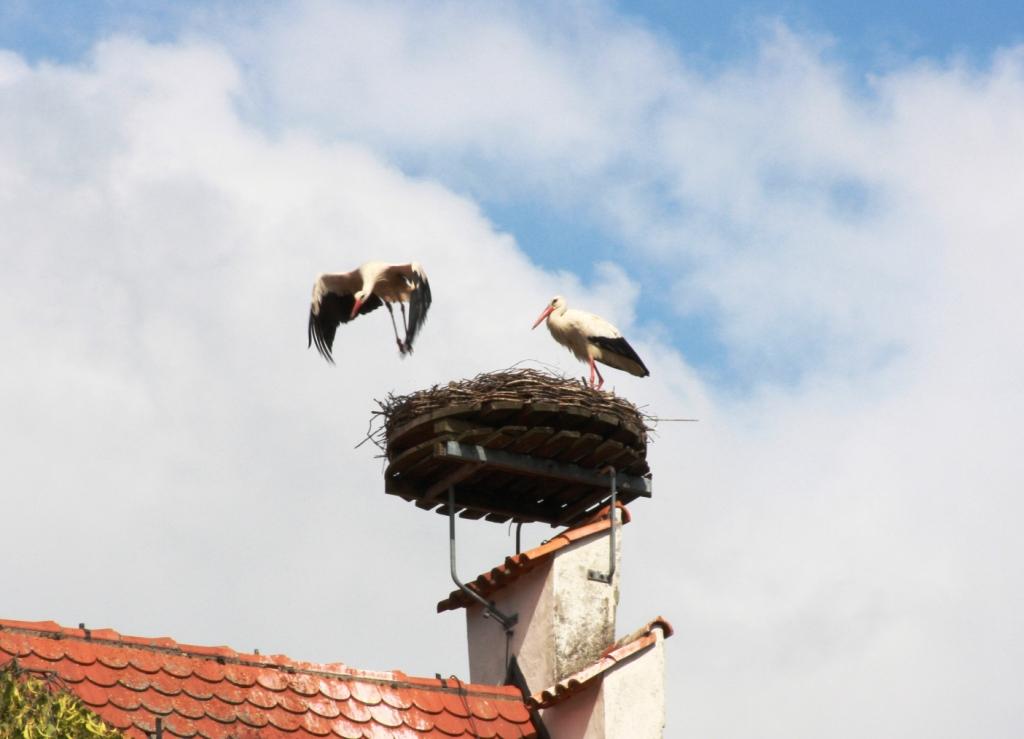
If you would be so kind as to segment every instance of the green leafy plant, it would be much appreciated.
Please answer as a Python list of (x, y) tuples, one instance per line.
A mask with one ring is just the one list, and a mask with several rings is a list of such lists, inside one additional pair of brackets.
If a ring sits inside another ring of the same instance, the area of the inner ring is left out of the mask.
[(0, 739), (123, 739), (124, 734), (106, 724), (76, 696), (53, 674), (23, 669), (14, 659), (0, 669)]

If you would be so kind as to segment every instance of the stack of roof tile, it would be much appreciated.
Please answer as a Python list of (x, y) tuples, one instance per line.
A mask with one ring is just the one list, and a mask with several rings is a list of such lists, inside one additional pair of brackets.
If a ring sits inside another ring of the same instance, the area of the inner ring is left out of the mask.
[(0, 667), (15, 658), (23, 668), (55, 675), (107, 722), (135, 738), (154, 733), (159, 717), (165, 736), (219, 739), (251, 737), (459, 737), (533, 737), (537, 735), (523, 697), (515, 687), (470, 685), (459, 681), (409, 677), (402, 673), (358, 671), (342, 664), (317, 664), (294, 661), (286, 657), (239, 653), (225, 647), (203, 647), (180, 644), (169, 638), (124, 637), (115, 631), (63, 628), (52, 622), (0, 621)]

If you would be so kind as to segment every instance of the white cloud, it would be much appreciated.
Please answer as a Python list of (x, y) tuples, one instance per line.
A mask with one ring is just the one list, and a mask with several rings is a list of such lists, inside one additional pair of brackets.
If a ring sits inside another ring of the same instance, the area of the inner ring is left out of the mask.
[[(699, 424), (662, 425), (651, 452), (657, 491), (627, 530), (621, 623), (627, 629), (662, 611), (678, 628), (669, 648), (671, 734), (724, 736), (1017, 735), (1022, 603), (1016, 425), (1022, 409), (1019, 293), (1024, 75), (1020, 50), (999, 53), (989, 70), (950, 65), (896, 69), (854, 92), (843, 69), (823, 60), (819, 44), (776, 28), (755, 60), (708, 75), (689, 70), (671, 49), (605, 11), (481, 13), (469, 6), (375, 8), (309, 4), (292, 20), (279, 14), (244, 37), (158, 46), (124, 38), (105, 42), (82, 66), (27, 66), (13, 54), (0, 57), (1, 330), (10, 358), (0, 366), (5, 502), (6, 544), (24, 564), (0, 575), (18, 617), (90, 622), (132, 632), (429, 674), (464, 670), (461, 621), (433, 615), (432, 603), (447, 591), (445, 524), (382, 495), (379, 462), (350, 447), (362, 437), (373, 399), (533, 358), (578, 371), (568, 354), (529, 325), (550, 295), (561, 293), (619, 323), (653, 370), (648, 381), (614, 375), (619, 390), (663, 416), (699, 416)], [(389, 162), (451, 158), (463, 175), (514, 189), (542, 182), (541, 196), (565, 203), (593, 200), (579, 215), (634, 237), (628, 257), (709, 308), (743, 365), (750, 393), (726, 393), (694, 373), (646, 309), (654, 296), (620, 265), (600, 266), (595, 285), (535, 268), (510, 235), (497, 233), (472, 200), (427, 177), (411, 178)], [(414, 358), (399, 362), (382, 315), (346, 326), (331, 370), (303, 346), (308, 283), (317, 271), (347, 268), (370, 256), (423, 261), (438, 298)], [(502, 531), (464, 523), (463, 572), (485, 569), (510, 547)], [(247, 120), (258, 106), (281, 108), (271, 134)], [(798, 380), (779, 384), (763, 363), (787, 364), (796, 355)]]
[[(357, 144), (321, 145), (296, 133), (274, 141), (240, 122), (230, 103), (239, 83), (235, 65), (221, 52), (205, 44), (159, 47), (122, 39), (104, 43), (84, 68), (25, 67), (0, 90), (1, 157), (12, 182), (0, 202), (5, 224), (2, 328), (13, 353), (2, 369), (7, 489), (20, 491), (6, 506), (6, 520), (23, 522), (7, 539), (12, 549), (26, 552), (25, 567), (5, 571), (4, 583), (29, 618), (100, 621), (134, 632), (172, 631), (179, 639), (290, 651), (300, 656), (416, 671), (463, 670), (462, 628), (450, 622), (431, 655), (404, 636), (430, 624), (432, 603), (448, 591), (445, 558), (423, 568), (424, 551), (444, 551), (447, 524), (382, 495), (379, 464), (365, 447), (356, 452), (376, 397), (511, 364), (529, 355), (556, 364), (566, 357), (548, 337), (528, 331), (536, 312), (554, 292), (589, 294), (570, 275), (547, 276), (534, 269), (508, 236), (496, 233), (473, 205), (434, 183), (409, 179)], [(354, 323), (339, 335), (335, 370), (304, 347), (308, 295), (313, 275), (325, 269), (346, 269), (370, 257), (422, 260), (439, 297), (413, 359), (399, 361), (383, 315)], [(503, 537), (469, 568), (478, 568), (508, 548)], [(81, 139), (82, 120), (92, 121), (92, 139)], [(45, 129), (25, 127), (25, 117), (38, 119)], [(59, 577), (61, 587), (39, 587)]]

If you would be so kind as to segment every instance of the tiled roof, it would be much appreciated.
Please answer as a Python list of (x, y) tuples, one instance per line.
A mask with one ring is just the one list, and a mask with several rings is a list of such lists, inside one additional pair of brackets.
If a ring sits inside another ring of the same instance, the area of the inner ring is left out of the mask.
[(104, 720), (135, 738), (154, 731), (157, 716), (162, 719), (165, 736), (219, 739), (253, 737), (416, 737), (533, 737), (537, 735), (519, 690), (515, 687), (471, 685), (454, 678), (446, 680), (409, 677), (400, 672), (359, 671), (342, 664), (319, 664), (295, 661), (283, 656), (238, 653), (226, 647), (205, 647), (180, 644), (168, 638), (125, 637), (115, 631), (64, 628), (52, 622), (0, 621), (0, 666), (15, 658), (23, 668), (55, 674)]
[[(610, 528), (609, 506), (605, 506), (593, 516), (579, 525), (565, 530), (538, 547), (518, 554), (506, 557), (504, 563), (479, 576), (466, 585), (485, 597), (498, 590), (549, 560), (558, 551), (576, 542), (606, 531)], [(437, 611), (441, 612), (466, 607), (477, 603), (460, 590), (453, 590), (448, 597), (437, 604)], [(630, 522), (631, 515), (624, 505), (617, 504), (622, 524)]]
[(560, 702), (583, 689), (622, 662), (654, 645), (658, 636), (652, 632), (656, 629), (660, 629), (665, 639), (674, 633), (671, 624), (663, 618), (658, 617), (634, 633), (620, 640), (607, 649), (601, 658), (591, 665), (548, 688), (533, 694), (527, 701), (532, 708), (545, 708)]

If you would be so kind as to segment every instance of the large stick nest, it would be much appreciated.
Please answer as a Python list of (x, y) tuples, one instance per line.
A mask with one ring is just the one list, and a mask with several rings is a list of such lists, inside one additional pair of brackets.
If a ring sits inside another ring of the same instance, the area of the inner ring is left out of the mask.
[[(619, 499), (626, 503), (640, 496), (650, 497), (638, 479), (649, 474), (646, 456), (650, 420), (633, 403), (609, 393), (595, 391), (582, 382), (549, 372), (520, 368), (482, 374), (398, 397), (390, 393), (374, 412), (369, 436), (386, 454), (385, 491), (415, 503), (420, 508), (446, 510), (441, 492), (453, 490), (459, 516), (497, 521), (541, 521), (562, 526), (585, 517), (604, 504), (609, 492), (605, 482), (596, 485), (584, 472), (614, 469), (620, 476)], [(461, 450), (473, 448), (490, 451), (493, 462), (468, 461)]]
[(376, 400), (379, 410), (373, 412), (377, 422), (372, 424), (375, 428), (369, 436), (383, 450), (396, 429), (422, 416), (446, 408), (483, 406), (502, 401), (517, 401), (526, 404), (550, 403), (615, 416), (622, 423), (631, 425), (641, 430), (644, 443), (648, 441), (651, 428), (647, 422), (649, 418), (633, 403), (611, 393), (594, 390), (583, 381), (550, 371), (521, 368), (482, 373), (472, 378), (460, 380), (399, 396), (389, 393), (384, 400)]

